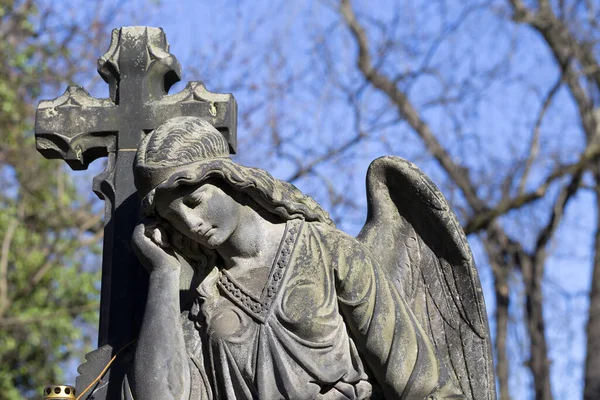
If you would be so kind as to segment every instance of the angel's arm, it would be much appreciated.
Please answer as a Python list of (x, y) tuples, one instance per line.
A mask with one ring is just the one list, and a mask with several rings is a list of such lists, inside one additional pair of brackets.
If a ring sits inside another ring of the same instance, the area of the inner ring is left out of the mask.
[(362, 356), (382, 388), (386, 398), (398, 398), (406, 394), (411, 398), (423, 398), (435, 391), (439, 381), (439, 364), (432, 345), (404, 300), (379, 267), (366, 249), (352, 238), (347, 238), (340, 248), (344, 250), (336, 269), (338, 298), (342, 314)]
[(180, 320), (179, 285), (180, 264), (176, 258), (166, 252), (145, 235), (145, 226), (141, 223), (134, 232), (133, 245), (140, 260), (150, 272), (149, 288), (144, 316), (136, 351), (134, 369), (134, 394), (137, 399), (162, 399), (187, 400), (190, 396), (191, 377), (188, 357), (185, 345), (182, 326)]

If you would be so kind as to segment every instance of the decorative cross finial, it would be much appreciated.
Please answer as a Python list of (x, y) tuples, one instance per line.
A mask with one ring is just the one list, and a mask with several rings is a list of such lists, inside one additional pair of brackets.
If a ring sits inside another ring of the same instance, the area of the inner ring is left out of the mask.
[[(169, 88), (181, 78), (181, 67), (175, 56), (169, 53), (169, 46), (162, 29), (146, 27), (126, 27), (113, 30), (110, 48), (98, 61), (98, 71), (110, 88), (110, 99), (93, 98), (82, 86), (70, 86), (58, 99), (41, 101), (36, 112), (35, 132), (37, 148), (46, 158), (63, 158), (73, 170), (87, 169), (90, 163), (100, 157), (109, 156), (106, 170), (94, 179), (94, 190), (106, 203), (106, 213), (103, 256), (99, 343), (103, 348), (92, 353), (87, 358), (101, 363), (105, 355), (113, 353), (136, 337), (143, 312), (144, 297), (147, 291), (147, 277), (130, 247), (132, 232), (138, 221), (138, 204), (133, 177), (133, 160), (141, 139), (167, 119), (178, 116), (195, 116), (207, 120), (221, 132), (228, 142), (232, 153), (236, 151), (237, 105), (232, 95), (208, 92), (201, 82), (191, 82), (179, 93), (167, 95)], [(94, 399), (116, 397), (126, 370), (125, 365), (115, 365), (111, 372), (111, 384), (94, 392)], [(79, 371), (83, 374), (78, 380), (78, 390), (90, 377), (85, 365)], [(110, 346), (111, 352), (104, 345)]]
[(127, 27), (113, 30), (110, 48), (98, 61), (98, 71), (110, 88), (110, 99), (96, 99), (80, 86), (69, 86), (63, 95), (53, 100), (42, 100), (37, 108), (35, 129), (37, 148), (46, 158), (62, 158), (75, 170), (86, 169), (92, 161), (113, 151), (127, 149), (136, 150), (143, 132), (151, 131), (167, 119), (176, 116), (195, 116), (204, 118), (222, 132), (230, 145), (233, 154), (236, 149), (236, 133), (237, 105), (232, 95), (208, 92), (201, 82), (190, 82), (179, 94), (167, 95), (169, 88), (180, 80), (181, 68), (176, 58), (168, 52), (169, 48), (162, 28)]

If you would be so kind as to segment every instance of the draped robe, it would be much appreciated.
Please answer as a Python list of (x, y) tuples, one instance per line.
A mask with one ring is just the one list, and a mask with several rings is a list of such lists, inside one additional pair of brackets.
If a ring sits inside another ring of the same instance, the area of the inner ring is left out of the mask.
[(197, 289), (198, 295), (189, 317), (194, 322), (192, 329), (184, 329), (192, 373), (192, 399), (360, 399), (385, 397), (389, 399), (462, 398), (440, 363), (430, 340), (419, 325), (410, 308), (366, 247), (354, 238), (326, 224), (295, 219), (288, 222), (267, 282), (259, 298), (245, 289), (242, 279), (234, 279), (224, 270), (214, 269)]

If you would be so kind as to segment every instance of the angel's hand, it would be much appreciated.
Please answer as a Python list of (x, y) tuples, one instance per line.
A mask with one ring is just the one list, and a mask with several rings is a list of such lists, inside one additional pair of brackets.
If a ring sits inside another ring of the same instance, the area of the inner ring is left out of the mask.
[(180, 264), (174, 253), (170, 247), (166, 238), (165, 232), (154, 222), (146, 221), (138, 224), (134, 230), (132, 241), (132, 247), (139, 260), (150, 273), (160, 270), (170, 271), (179, 270)]

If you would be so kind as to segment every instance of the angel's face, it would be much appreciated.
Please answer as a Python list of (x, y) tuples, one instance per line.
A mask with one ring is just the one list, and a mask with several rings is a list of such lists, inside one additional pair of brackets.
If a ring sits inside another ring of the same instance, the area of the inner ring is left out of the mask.
[(173, 190), (158, 193), (156, 199), (158, 214), (170, 223), (173, 227), (184, 235), (208, 248), (216, 249), (228, 240), (237, 229), (239, 225), (242, 205), (225, 192), (222, 185), (214, 181), (208, 181), (197, 186), (181, 187)]

